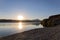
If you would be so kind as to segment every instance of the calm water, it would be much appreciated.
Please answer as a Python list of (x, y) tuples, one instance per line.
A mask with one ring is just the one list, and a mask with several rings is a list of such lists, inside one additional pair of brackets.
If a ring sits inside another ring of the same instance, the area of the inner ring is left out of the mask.
[(19, 22), (21, 23), (0, 23), (0, 37), (7, 36), (13, 34), (22, 32), (27, 31), (33, 29), (39, 28), (43, 28), (43, 26), (41, 25), (34, 25), (30, 23), (25, 23)]

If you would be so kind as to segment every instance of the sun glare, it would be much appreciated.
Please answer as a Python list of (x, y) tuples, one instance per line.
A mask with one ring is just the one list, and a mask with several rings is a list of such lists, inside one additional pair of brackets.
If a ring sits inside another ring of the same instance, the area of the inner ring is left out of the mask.
[(18, 20), (23, 20), (25, 18), (22, 16), (18, 16)]

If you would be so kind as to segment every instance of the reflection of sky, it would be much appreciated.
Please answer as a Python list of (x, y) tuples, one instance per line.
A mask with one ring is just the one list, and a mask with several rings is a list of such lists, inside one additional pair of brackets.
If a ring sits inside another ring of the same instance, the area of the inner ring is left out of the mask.
[(18, 15), (22, 15), (29, 19), (39, 18), (40, 19), (48, 17), (50, 15), (55, 14), (59, 14), (60, 12), (60, 0), (0, 0), (0, 18), (7, 18), (16, 19), (17, 14)]
[(26, 31), (37, 28), (44, 28), (40, 25), (38, 26), (34, 25), (30, 25), (32, 24), (28, 25), (24, 23), (0, 23), (0, 36), (4, 36), (13, 34), (22, 32)]

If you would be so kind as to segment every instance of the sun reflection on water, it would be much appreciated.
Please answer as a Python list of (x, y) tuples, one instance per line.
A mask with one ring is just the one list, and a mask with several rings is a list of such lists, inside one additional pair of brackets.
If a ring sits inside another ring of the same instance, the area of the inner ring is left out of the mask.
[(21, 21), (18, 26), (19, 29), (23, 29), (23, 26)]

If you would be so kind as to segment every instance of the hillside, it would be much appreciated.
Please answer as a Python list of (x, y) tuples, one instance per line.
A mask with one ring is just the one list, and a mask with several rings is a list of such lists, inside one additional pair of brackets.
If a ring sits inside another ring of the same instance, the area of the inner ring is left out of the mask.
[(45, 28), (41, 28), (28, 31), (22, 32), (24, 33), (19, 33), (12, 35), (6, 37), (0, 38), (0, 40), (60, 40), (60, 25), (57, 25), (59, 26)]
[(41, 22), (41, 24), (45, 27), (50, 27), (58, 25), (60, 25), (60, 14), (56, 14), (58, 15), (53, 15), (48, 17), (47, 19), (43, 19)]

